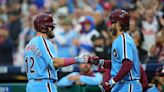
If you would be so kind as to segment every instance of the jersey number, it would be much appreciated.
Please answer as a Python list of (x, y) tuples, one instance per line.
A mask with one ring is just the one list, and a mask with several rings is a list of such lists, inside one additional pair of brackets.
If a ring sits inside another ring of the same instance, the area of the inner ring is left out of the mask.
[(28, 74), (28, 61), (29, 59), (31, 63), (32, 63), (30, 67), (30, 73), (34, 73), (35, 72), (33, 68), (34, 66), (34, 58), (32, 57), (29, 58), (31, 59), (27, 58), (25, 59), (26, 65), (26, 71)]

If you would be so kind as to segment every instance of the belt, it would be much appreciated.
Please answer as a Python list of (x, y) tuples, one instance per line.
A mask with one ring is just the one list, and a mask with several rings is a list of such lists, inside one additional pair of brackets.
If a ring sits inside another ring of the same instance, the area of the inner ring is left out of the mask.
[(28, 81), (32, 82), (36, 81), (34, 82), (42, 82), (42, 81), (55, 83), (57, 82), (57, 80), (51, 79), (31, 79)]

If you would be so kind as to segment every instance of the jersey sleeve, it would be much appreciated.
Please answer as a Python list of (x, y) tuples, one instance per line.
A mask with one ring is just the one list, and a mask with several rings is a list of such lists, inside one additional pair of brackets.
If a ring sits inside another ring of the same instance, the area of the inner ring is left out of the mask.
[(130, 59), (128, 60), (133, 61), (133, 49), (131, 43), (127, 40), (129, 39), (125, 38), (125, 35), (122, 35), (121, 41), (121, 45), (118, 45), (117, 50), (118, 48), (120, 59), (121, 57), (121, 62), (125, 59)]
[(53, 45), (49, 40), (48, 42), (45, 38), (41, 37), (42, 41), (40, 46), (42, 54), (42, 56), (45, 62), (53, 69), (55, 69), (53, 65), (53, 58), (57, 57), (56, 56), (56, 54), (55, 49)]
[(58, 81), (57, 85), (61, 87), (69, 86), (73, 85), (73, 82), (75, 81), (69, 80), (70, 75), (71, 76), (75, 76), (80, 74), (76, 72), (72, 72), (74, 73), (71, 73), (68, 75), (62, 78)]
[(88, 85), (97, 85), (101, 84), (101, 83), (103, 80), (103, 76), (99, 73), (95, 73), (94, 76), (90, 76), (82, 75), (80, 77), (80, 82), (84, 83)]

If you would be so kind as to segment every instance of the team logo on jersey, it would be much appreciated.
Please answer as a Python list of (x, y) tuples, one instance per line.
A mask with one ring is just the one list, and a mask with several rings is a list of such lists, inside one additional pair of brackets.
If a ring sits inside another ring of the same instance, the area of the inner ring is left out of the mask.
[(113, 52), (115, 58), (116, 58), (118, 54), (117, 53), (116, 49), (114, 49)]

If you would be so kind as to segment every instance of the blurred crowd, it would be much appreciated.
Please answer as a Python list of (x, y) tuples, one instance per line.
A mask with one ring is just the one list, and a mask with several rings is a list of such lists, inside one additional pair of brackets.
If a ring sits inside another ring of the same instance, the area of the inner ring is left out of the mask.
[(164, 63), (164, 0), (0, 0), (0, 65), (10, 65), (19, 66), (23, 65), (23, 54), (25, 45), (29, 42), (31, 38), (35, 36), (35, 30), (33, 26), (33, 20), (38, 13), (46, 12), (52, 14), (56, 24), (56, 28), (54, 30), (55, 38), (51, 40), (53, 42), (59, 57), (74, 57), (80, 54), (85, 53), (92, 55), (96, 55), (102, 58), (106, 59), (110, 59), (111, 55), (111, 49), (112, 39), (113, 39), (111, 34), (110, 29), (111, 24), (108, 18), (112, 10), (117, 9), (115, 8), (120, 8), (124, 9), (129, 12), (130, 16), (130, 27), (129, 34), (133, 37), (138, 49), (139, 56), (141, 63)]

